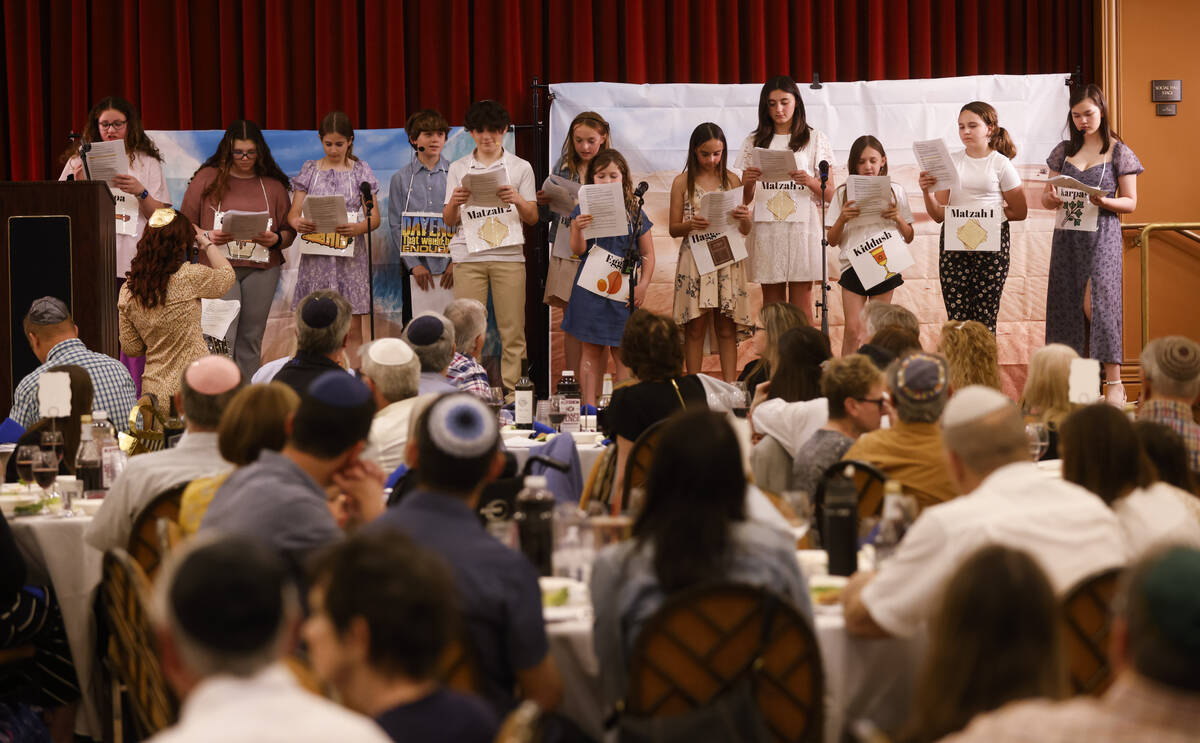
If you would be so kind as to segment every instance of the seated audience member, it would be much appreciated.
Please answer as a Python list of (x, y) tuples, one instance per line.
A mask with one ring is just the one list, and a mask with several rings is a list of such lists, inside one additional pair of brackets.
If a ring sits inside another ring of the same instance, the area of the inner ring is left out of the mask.
[(907, 332), (912, 336), (920, 338), (920, 326), (917, 317), (908, 309), (898, 304), (880, 303), (871, 302), (863, 309), (863, 322), (867, 338), (873, 338), (881, 331), (887, 328), (898, 328)]
[(1024, 551), (994, 545), (979, 549), (966, 560), (950, 579), (930, 627), (930, 646), (918, 679), (912, 713), (897, 743), (930, 743), (964, 728), (975, 715), (990, 712), (1018, 699), (1060, 699), (1066, 694), (1066, 677), (1057, 600), (1043, 569)]
[(1200, 497), (1197, 497), (1195, 479), (1189, 468), (1187, 448), (1179, 434), (1166, 425), (1145, 421), (1136, 421), (1134, 425), (1134, 430), (1143, 448), (1157, 472), (1159, 480), (1173, 486), (1177, 490), (1172, 491), (1187, 508), (1197, 522), (1200, 522)]
[(812, 613), (806, 584), (796, 561), (794, 539), (786, 533), (747, 518), (745, 511), (745, 479), (736, 436), (722, 414), (699, 409), (675, 416), (665, 427), (647, 478), (645, 503), (633, 526), (633, 539), (604, 548), (596, 559), (590, 587), (595, 611), (594, 645), (601, 672), (601, 687), (605, 703), (610, 706), (625, 697), (631, 655), (642, 626), (670, 596), (697, 584), (721, 580), (765, 587), (783, 596), (807, 617)]
[(258, 377), (270, 364), (264, 366), (255, 376), (255, 381), (277, 381), (288, 385), (301, 396), (314, 379), (331, 370), (345, 371), (345, 349), (352, 319), (352, 308), (348, 301), (334, 290), (319, 290), (310, 294), (299, 303), (294, 314), (297, 350), (294, 356), (280, 367), (271, 377)]
[(1189, 496), (1166, 483), (1157, 481), (1154, 468), (1141, 446), (1131, 423), (1123, 412), (1108, 404), (1092, 404), (1074, 412), (1064, 420), (1060, 434), (1060, 450), (1063, 462), (1062, 476), (1066, 481), (1075, 483), (1098, 495), (1116, 513), (1130, 553), (1135, 558), (1164, 543), (1181, 543), (1200, 548), (1200, 527), (1179, 496)]
[[(221, 416), (217, 431), (217, 445), (222, 458), (235, 467), (243, 467), (256, 461), (263, 450), (281, 451), (287, 439), (286, 424), (299, 406), (299, 396), (285, 384), (273, 382), (246, 386), (233, 396)], [(224, 472), (210, 477), (198, 478), (189, 483), (182, 494), (179, 521), (181, 530), (186, 537), (196, 533), (213, 497), (230, 473)]]
[(183, 701), (177, 723), (150, 739), (155, 743), (182, 743), (217, 740), (232, 743), (275, 741), (360, 743), (386, 743), (388, 738), (372, 721), (302, 688), (283, 661), (289, 650), (300, 613), (297, 591), (281, 558), (259, 542), (245, 536), (200, 540), (167, 562), (166, 573), (157, 582), (154, 611), (164, 676)]
[(454, 326), (441, 314), (430, 312), (423, 312), (414, 318), (404, 329), (402, 337), (412, 348), (420, 362), (420, 374), (418, 394), (438, 394), (459, 391), (447, 378), (447, 372), (455, 352), (455, 341)]
[(485, 696), (499, 716), (507, 713), (514, 705), (514, 688), (519, 687), (524, 697), (537, 702), (546, 711), (557, 707), (562, 689), (559, 673), (548, 650), (537, 574), (531, 563), (521, 554), (506, 547), (483, 528), (474, 510), (483, 487), (498, 476), (504, 464), (495, 415), (475, 396), (459, 393), (439, 398), (419, 416), (414, 436), (409, 440), (407, 460), (417, 478), (417, 488), (383, 515), (372, 528), (398, 527), (420, 545), (444, 557), (454, 572), (459, 604), (484, 677)]
[(899, 326), (888, 326), (875, 333), (866, 344), (860, 347), (858, 353), (865, 355), (881, 370), (885, 370), (891, 362), (912, 353), (919, 353), (923, 352), (919, 339), (919, 335)]
[(105, 497), (85, 535), (86, 541), (101, 552), (117, 547), (126, 548), (132, 532), (133, 522), (141, 511), (160, 493), (198, 478), (211, 476), (229, 470), (232, 465), (222, 457), (218, 447), (217, 428), (225, 408), (241, 386), (241, 374), (236, 364), (226, 356), (210, 355), (193, 362), (181, 375), (181, 391), (176, 394), (176, 405), (183, 413), (186, 431), (174, 448), (131, 457)]
[(1190, 469), (1194, 473), (1200, 473), (1200, 425), (1195, 422), (1192, 406), (1200, 393), (1200, 344), (1182, 336), (1169, 336), (1150, 341), (1143, 350), (1140, 357), (1142, 380), (1141, 395), (1137, 419), (1165, 424), (1175, 430), (1183, 439), (1188, 448)]
[(479, 301), (471, 298), (461, 298), (453, 301), (445, 310), (445, 317), (453, 324), (456, 343), (456, 351), (450, 364), (447, 376), (458, 390), (470, 393), (488, 400), (491, 394), (489, 377), (483, 366), (478, 363), (485, 342), (487, 327), (487, 315), (485, 306)]
[(943, 325), (937, 351), (947, 359), (951, 392), (973, 385), (981, 385), (1001, 390), (998, 360), (998, 349), (995, 335), (984, 325), (976, 321), (948, 321)]
[(599, 427), (617, 442), (617, 461), (613, 492), (619, 502), (627, 459), (635, 441), (650, 426), (683, 409), (707, 408), (707, 398), (703, 384), (696, 375), (685, 375), (681, 329), (671, 318), (639, 309), (632, 312), (624, 330), (620, 350), (620, 359), (638, 381), (614, 390), (610, 404), (598, 416)]
[(353, 522), (368, 522), (383, 511), (383, 474), (375, 464), (361, 460), (375, 407), (370, 392), (361, 381), (341, 371), (329, 371), (316, 378), (300, 396), (300, 405), (288, 422), (289, 437), (280, 452), (262, 450), (256, 462), (234, 471), (215, 494), (202, 521), (200, 532), (216, 531), (249, 535), (260, 539), (284, 555), (299, 576), (309, 555), (342, 536), (326, 489), (333, 487), (344, 496)]
[(499, 727), (495, 713), (482, 699), (441, 687), (435, 676), (441, 655), (456, 635), (459, 624), (452, 576), (444, 561), (397, 531), (385, 528), (351, 537), (318, 557), (310, 571), (309, 614), (303, 633), (316, 675), (336, 690), (341, 701), (353, 710), (373, 718), (394, 741), (421, 741), (425, 743), (492, 743)]
[(11, 659), (0, 665), (0, 703), (36, 705), (44, 710), (52, 741), (73, 741), (74, 710), (71, 703), (79, 698), (80, 691), (59, 607), (51, 587), (27, 585), (27, 566), (5, 517), (0, 514), (0, 563), (5, 567), (0, 576), (0, 650), (13, 650), (24, 647), (32, 648), (32, 655), (23, 659)]
[(1079, 357), (1077, 352), (1068, 345), (1055, 343), (1047, 345), (1034, 352), (1030, 359), (1026, 382), (1018, 404), (1027, 421), (1044, 424), (1049, 434), (1049, 446), (1040, 459), (1058, 459), (1058, 430), (1062, 421), (1076, 406), (1069, 401), (1069, 381), (1071, 360)]
[(864, 355), (854, 354), (828, 362), (820, 382), (822, 396), (827, 400), (829, 417), (825, 425), (818, 429), (798, 451), (793, 464), (792, 489), (813, 495), (824, 470), (840, 460), (862, 434), (879, 429), (883, 416), (890, 407), (883, 375)]
[(770, 492), (777, 493), (793, 490), (793, 462), (818, 428), (826, 422), (828, 415), (827, 403), (821, 396), (820, 382), (823, 364), (831, 357), (829, 339), (819, 330), (808, 325), (787, 330), (779, 340), (776, 364), (770, 380), (759, 385), (755, 393), (756, 400), (749, 418), (754, 435), (761, 437), (752, 449), (750, 457), (755, 483)]
[(892, 363), (885, 374), (894, 415), (891, 428), (864, 433), (845, 453), (844, 459), (864, 461), (879, 469), (890, 479), (899, 480), (906, 494), (914, 496), (921, 509), (950, 500), (957, 495), (946, 464), (943, 442), (943, 433), (937, 424), (949, 397), (948, 371), (945, 360), (936, 354), (916, 353)]
[(738, 381), (746, 382), (748, 391), (753, 394), (759, 384), (770, 379), (777, 357), (778, 344), (784, 333), (791, 329), (809, 325), (807, 317), (795, 306), (785, 302), (765, 304), (760, 311), (759, 318), (761, 325), (756, 327), (752, 342), (757, 358), (746, 365), (738, 377)]
[(377, 411), (373, 419), (364, 458), (377, 462), (384, 472), (390, 473), (403, 463), (411, 424), (420, 408), (432, 401), (433, 395), (417, 397), (420, 374), (420, 361), (410, 346), (402, 340), (384, 337), (371, 343), (363, 349), (361, 375), (373, 395)]
[(911, 636), (919, 631), (941, 599), (949, 578), (972, 552), (993, 543), (1029, 552), (1046, 572), (1057, 595), (1061, 595), (1086, 576), (1127, 563), (1127, 552), (1116, 516), (1098, 497), (1077, 485), (1048, 477), (1030, 460), (1023, 422), (1016, 406), (1001, 393), (988, 387), (972, 386), (959, 391), (946, 407), (942, 422), (946, 453), (954, 483), (962, 497), (925, 509), (903, 537), (894, 555), (875, 573), (855, 573), (843, 595), (847, 629), (851, 634)]
[(1196, 631), (1200, 624), (1200, 595), (1194, 588), (1200, 584), (1200, 550), (1177, 546), (1147, 557), (1126, 575), (1124, 586), (1114, 606), (1116, 613), (1110, 638), (1109, 660), (1116, 670), (1116, 680), (1100, 698), (1083, 695), (1066, 701), (1034, 700), (1015, 702), (997, 711), (977, 717), (964, 732), (943, 739), (945, 743), (999, 743), (1030, 740), (1059, 743), (1195, 743), (1200, 715), (1200, 642)]
[(138, 403), (135, 388), (127, 368), (112, 357), (88, 350), (78, 336), (78, 329), (65, 303), (54, 297), (47, 296), (33, 301), (23, 321), (24, 336), (41, 365), (20, 380), (13, 394), (13, 404), (8, 417), (27, 429), (40, 418), (38, 406), (38, 379), (43, 372), (57, 366), (72, 365), (83, 368), (91, 378), (95, 409), (106, 411), (118, 430), (128, 430), (128, 413)]
[[(91, 378), (84, 368), (73, 365), (49, 367), (46, 372), (62, 372), (68, 374), (70, 381), (70, 409), (67, 415), (39, 419), (17, 439), (16, 446), (29, 445), (41, 446), (43, 431), (59, 431), (62, 435), (62, 449), (63, 455), (59, 464), (59, 475), (75, 475), (75, 455), (78, 450), (81, 437), (81, 415), (91, 415), (93, 408), (93, 394)], [(17, 481), (17, 476), (15, 457), (9, 459), (6, 480)]]

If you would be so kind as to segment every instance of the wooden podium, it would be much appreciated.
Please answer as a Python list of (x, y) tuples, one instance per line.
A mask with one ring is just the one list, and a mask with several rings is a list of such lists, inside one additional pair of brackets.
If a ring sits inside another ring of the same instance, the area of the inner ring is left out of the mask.
[(16, 384), (39, 364), (23, 332), (23, 319), (34, 299), (52, 295), (66, 302), (79, 329), (80, 338), (90, 350), (118, 356), (117, 291), (115, 277), (115, 221), (114, 202), (105, 183), (90, 181), (0, 182), (0, 295), (0, 320), (5, 348), (0, 364), (0, 417), (7, 416)]

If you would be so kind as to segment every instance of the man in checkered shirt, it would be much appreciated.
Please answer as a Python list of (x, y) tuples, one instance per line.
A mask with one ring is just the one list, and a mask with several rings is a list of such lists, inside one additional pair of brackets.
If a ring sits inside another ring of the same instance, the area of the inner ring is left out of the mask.
[(453, 301), (445, 310), (445, 316), (454, 326), (456, 342), (456, 351), (450, 365), (446, 377), (461, 391), (466, 392), (486, 400), (491, 397), (489, 377), (485, 369), (477, 361), (483, 347), (486, 333), (487, 315), (485, 306), (476, 299), (462, 298)]
[(16, 388), (10, 418), (27, 429), (40, 418), (38, 407), (38, 381), (42, 373), (52, 367), (64, 365), (76, 365), (86, 370), (91, 378), (94, 392), (94, 409), (106, 411), (119, 430), (127, 430), (129, 412), (138, 402), (132, 378), (125, 366), (112, 357), (88, 350), (78, 336), (78, 329), (65, 303), (55, 297), (45, 296), (34, 301), (23, 321), (25, 334), (33, 352), (42, 364), (20, 381)]

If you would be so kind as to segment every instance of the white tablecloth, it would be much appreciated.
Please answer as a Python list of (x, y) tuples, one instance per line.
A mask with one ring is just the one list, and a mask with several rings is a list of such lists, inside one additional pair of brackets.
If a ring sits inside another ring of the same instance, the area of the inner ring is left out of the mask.
[[(530, 448), (540, 446), (546, 442), (518, 436), (505, 436), (504, 441), (505, 447), (516, 457), (519, 467), (523, 467), (528, 458)], [(586, 481), (592, 467), (605, 448), (596, 444), (581, 444), (577, 441), (575, 445), (580, 458), (582, 480)]]
[[(815, 632), (821, 653), (826, 685), (826, 709), (825, 742), (837, 743), (843, 726), (859, 718), (868, 718), (885, 730), (896, 730), (905, 720), (912, 703), (914, 683), (925, 643), (915, 640), (860, 638), (847, 635), (841, 611), (818, 609), (815, 619)], [(547, 631), (551, 653), (563, 678), (565, 692), (559, 710), (597, 740), (601, 740), (604, 713), (599, 682), (599, 666), (592, 643), (592, 623), (589, 619), (547, 623)]]
[(28, 566), (30, 584), (49, 584), (53, 586), (60, 607), (69, 644), (82, 693), (82, 703), (76, 718), (75, 732), (102, 740), (103, 730), (97, 703), (101, 687), (98, 671), (94, 662), (97, 657), (96, 642), (96, 627), (92, 610), (95, 590), (100, 583), (102, 572), (102, 554), (84, 541), (84, 533), (92, 520), (89, 516), (62, 518), (51, 516), (12, 518), (9, 523), (16, 542)]

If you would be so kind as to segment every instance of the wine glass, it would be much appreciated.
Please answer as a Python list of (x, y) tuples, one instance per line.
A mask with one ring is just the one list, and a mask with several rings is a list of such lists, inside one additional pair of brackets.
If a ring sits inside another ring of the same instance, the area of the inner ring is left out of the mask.
[(1034, 461), (1039, 461), (1049, 447), (1049, 432), (1045, 423), (1039, 422), (1032, 422), (1025, 425), (1025, 431), (1031, 456)]
[(12, 443), (0, 444), (0, 482), (3, 482), (9, 461), (16, 449), (16, 444)]
[(18, 447), (16, 454), (16, 462), (18, 478), (23, 485), (30, 486), (33, 482), (33, 470), (34, 456), (39, 450), (38, 446), (30, 444), (25, 444)]
[(61, 464), (63, 456), (64, 440), (62, 432), (54, 429), (44, 430), (41, 435), (41, 449), (45, 451), (53, 451), (57, 459), (57, 463)]
[(501, 425), (500, 416), (504, 403), (505, 395), (502, 387), (493, 386), (489, 388), (489, 395), (484, 401), (491, 410), (497, 421), (498, 425)]
[(734, 402), (732, 411), (736, 417), (746, 419), (751, 400), (751, 391), (746, 381), (737, 381), (735, 384), (737, 391), (734, 396)]
[[(59, 465), (57, 456), (53, 450), (39, 450), (34, 454), (32, 465), (33, 479), (43, 490), (43, 498), (49, 498), (58, 475)], [(41, 513), (49, 513), (49, 508), (44, 506)]]

